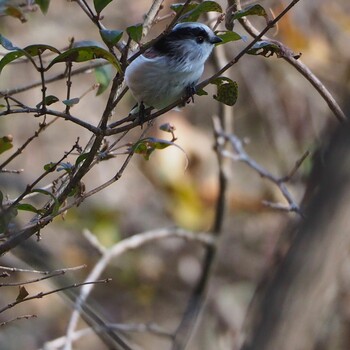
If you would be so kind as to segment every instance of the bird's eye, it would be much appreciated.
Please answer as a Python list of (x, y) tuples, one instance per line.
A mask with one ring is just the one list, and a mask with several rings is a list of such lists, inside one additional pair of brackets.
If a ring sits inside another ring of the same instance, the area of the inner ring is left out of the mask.
[(199, 43), (203, 43), (205, 39), (203, 36), (199, 36), (196, 38), (196, 42)]

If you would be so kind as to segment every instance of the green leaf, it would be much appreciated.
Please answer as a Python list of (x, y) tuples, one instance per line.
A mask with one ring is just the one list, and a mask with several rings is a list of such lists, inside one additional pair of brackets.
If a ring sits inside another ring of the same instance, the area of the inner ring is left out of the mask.
[(25, 23), (27, 20), (24, 15), (20, 8), (15, 6), (11, 6), (7, 5), (4, 12), (7, 15), (12, 17), (17, 18), (23, 23)]
[(80, 98), (71, 98), (73, 99), (63, 100), (62, 101), (66, 106), (71, 107), (80, 102)]
[(55, 163), (51, 162), (46, 164), (45, 164), (43, 168), (44, 168), (45, 171), (53, 171), (55, 170), (57, 165)]
[(97, 88), (96, 96), (97, 96), (103, 93), (108, 87), (113, 76), (113, 72), (110, 65), (106, 65), (108, 66), (104, 66), (96, 68), (95, 69), (95, 75), (96, 81), (99, 85), (98, 90)]
[[(48, 106), (54, 103), (59, 101), (59, 100), (56, 96), (52, 95), (50, 95), (45, 97), (45, 105)], [(40, 102), (35, 106), (38, 108), (40, 108), (43, 104), (42, 100), (41, 102)]]
[(19, 49), (17, 48), (19, 47), (14, 46), (11, 42), (11, 41), (6, 38), (2, 35), (0, 33), (0, 44), (6, 49), (10, 51), (15, 50)]
[(88, 157), (89, 153), (82, 153), (84, 154), (80, 154), (77, 158), (75, 164), (75, 166), (77, 166)]
[(136, 144), (132, 145), (132, 150), (135, 154), (139, 154), (143, 156), (145, 160), (149, 160), (150, 156), (156, 149), (161, 150), (166, 148), (170, 146), (174, 146), (178, 148), (185, 153), (183, 149), (179, 146), (174, 143), (174, 142), (156, 138), (150, 137), (139, 140)]
[(94, 5), (95, 9), (98, 14), (111, 2), (114, 0), (94, 0)]
[(204, 96), (209, 94), (203, 89), (200, 89), (196, 91), (196, 94), (199, 96)]
[(62, 62), (83, 62), (101, 58), (106, 60), (110, 62), (120, 73), (121, 71), (120, 64), (116, 57), (109, 52), (102, 48), (97, 46), (82, 46), (80, 47), (76, 47), (68, 50), (59, 55), (54, 59), (50, 63), (46, 69), (50, 69), (54, 64)]
[(282, 52), (281, 51), (281, 47), (275, 43), (267, 41), (260, 41), (255, 44), (254, 44), (252, 48), (247, 51), (248, 54), (255, 55), (261, 55), (265, 57), (269, 57), (273, 55), (275, 53), (277, 57), (281, 57)]
[(4, 214), (0, 215), (0, 233), (2, 233), (6, 231), (13, 218), (15, 218), (18, 214), (18, 212), (16, 208), (14, 207), (10, 207), (12, 208), (8, 208), (5, 212), (5, 216)]
[[(203, 1), (202, 3), (198, 4), (190, 4), (186, 9), (186, 10), (185, 14), (180, 17), (179, 21), (182, 22), (193, 22), (197, 21), (200, 16), (201, 15), (205, 13), (212, 12), (218, 12), (222, 13), (223, 12), (221, 7), (217, 2), (213, 1)], [(174, 11), (178, 11), (177, 12), (181, 10), (181, 5), (182, 7), (184, 6), (180, 4), (176, 4), (178, 5), (176, 10), (172, 7), (171, 7)], [(195, 5), (194, 7), (192, 6)]]
[(49, 196), (53, 199), (54, 203), (53, 212), (52, 210), (52, 215), (56, 215), (59, 209), (60, 205), (56, 197), (50, 192), (46, 190), (40, 189), (34, 189), (30, 192), (36, 193), (40, 193)]
[(210, 83), (217, 85), (217, 93), (218, 94), (214, 95), (214, 99), (227, 105), (232, 106), (236, 103), (238, 95), (238, 84), (230, 79), (225, 77), (220, 77), (215, 79)]
[(33, 57), (43, 53), (44, 51), (48, 50), (58, 54), (60, 54), (60, 51), (54, 47), (49, 45), (43, 44), (33, 44), (35, 45), (30, 45), (24, 48), (23, 50), (31, 56)]
[(145, 160), (149, 160), (150, 155), (157, 149), (163, 149), (169, 146), (170, 146), (171, 142), (169, 141), (162, 140), (156, 141), (156, 139), (152, 138), (146, 138), (137, 142), (132, 148), (135, 154), (139, 154), (143, 156)]
[(103, 49), (105, 49), (104, 45), (99, 41), (93, 40), (81, 40), (79, 41), (75, 41), (73, 44), (72, 48), (76, 48), (83, 47), (81, 48), (90, 47), (99, 47)]
[(100, 33), (101, 37), (107, 46), (110, 47), (114, 46), (121, 38), (123, 34), (123, 31), (117, 30), (109, 30), (103, 29), (105, 30), (100, 30)]
[[(182, 3), (171, 4), (170, 8), (177, 13), (178, 13), (183, 9), (184, 5), (183, 3)], [(189, 3), (186, 8), (183, 14), (185, 14), (194, 9), (198, 6), (198, 3)]]
[(138, 43), (141, 41), (142, 35), (142, 31), (143, 27), (141, 22), (140, 24), (138, 24), (128, 27), (126, 30), (128, 34), (132, 40)]
[(233, 15), (233, 19), (238, 19), (246, 16), (253, 15), (262, 16), (266, 18), (266, 20), (268, 20), (268, 16), (265, 10), (261, 5), (257, 4), (253, 5), (251, 5), (243, 9), (238, 11)]
[(81, 197), (82, 195), (85, 191), (85, 185), (84, 183), (80, 181), (70, 192), (68, 195), (70, 197), (74, 196), (77, 197)]
[(1, 154), (6, 151), (12, 148), (13, 146), (13, 139), (12, 135), (8, 135), (0, 138), (0, 154)]
[(220, 31), (215, 34), (222, 39), (222, 42), (218, 43), (217, 46), (225, 43), (234, 41), (241, 40), (244, 38), (237, 33), (232, 31), (227, 30), (229, 31)]
[(165, 132), (172, 133), (176, 130), (175, 126), (169, 123), (165, 123), (161, 125), (160, 125), (159, 129)]
[(41, 11), (45, 16), (48, 11), (49, 6), (50, 2), (50, 0), (35, 0), (35, 2), (40, 8)]
[(24, 48), (25, 49), (16, 48), (16, 51), (13, 51), (5, 55), (0, 61), (0, 73), (5, 66), (15, 60), (23, 56), (25, 56), (31, 59), (31, 57), (36, 56), (40, 53), (42, 53), (46, 50), (48, 50), (52, 51), (56, 53), (61, 53), (57, 49), (49, 45), (37, 44), (35, 45), (31, 45)]
[(5, 55), (0, 61), (0, 73), (5, 66), (11, 62), (25, 55), (25, 53), (23, 50), (19, 49), (17, 51), (13, 51)]
[(15, 207), (19, 210), (33, 212), (37, 214), (39, 214), (43, 211), (36, 209), (33, 205), (26, 203), (22, 203), (20, 204), (19, 204)]

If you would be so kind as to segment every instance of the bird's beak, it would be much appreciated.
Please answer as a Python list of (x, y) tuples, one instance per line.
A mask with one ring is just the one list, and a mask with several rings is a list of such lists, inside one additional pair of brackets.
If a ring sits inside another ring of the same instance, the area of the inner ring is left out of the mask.
[(220, 37), (216, 36), (214, 36), (210, 38), (210, 42), (211, 44), (215, 44), (219, 43), (223, 41)]

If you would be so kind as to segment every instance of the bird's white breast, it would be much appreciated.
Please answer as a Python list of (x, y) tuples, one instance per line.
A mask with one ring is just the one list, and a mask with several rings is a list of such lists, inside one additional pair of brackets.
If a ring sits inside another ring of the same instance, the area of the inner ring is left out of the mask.
[(125, 80), (133, 95), (138, 102), (143, 102), (146, 106), (151, 106), (157, 109), (161, 109), (180, 98), (184, 94), (186, 87), (198, 81), (204, 70), (204, 62), (187, 61), (180, 64), (164, 56), (152, 58), (148, 58), (140, 54), (128, 67), (125, 72)]

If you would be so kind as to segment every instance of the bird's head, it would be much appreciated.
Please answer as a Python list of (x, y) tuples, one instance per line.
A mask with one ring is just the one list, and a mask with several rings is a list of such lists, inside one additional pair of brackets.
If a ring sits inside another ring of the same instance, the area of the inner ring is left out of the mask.
[(181, 61), (186, 60), (194, 61), (200, 64), (204, 64), (213, 49), (215, 44), (222, 41), (207, 25), (195, 22), (187, 22), (178, 24), (172, 29), (170, 33), (163, 37), (152, 46), (159, 54), (168, 56), (173, 59)]

